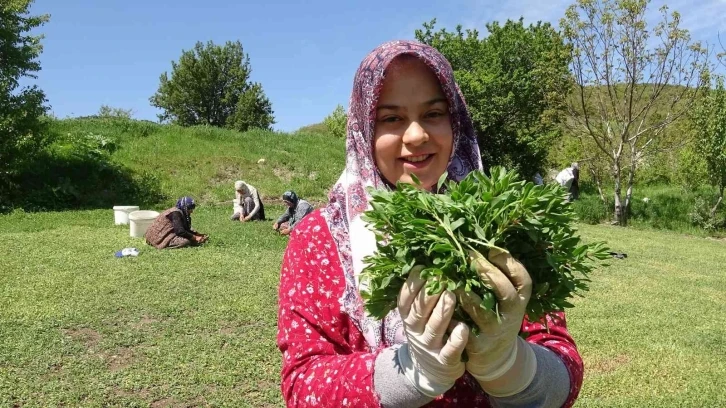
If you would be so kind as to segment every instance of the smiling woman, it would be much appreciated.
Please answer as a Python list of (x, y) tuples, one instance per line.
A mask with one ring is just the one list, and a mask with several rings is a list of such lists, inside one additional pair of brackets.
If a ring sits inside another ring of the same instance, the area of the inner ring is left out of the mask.
[[(377, 248), (374, 234), (362, 222), (361, 215), (370, 208), (367, 188), (388, 189), (398, 182), (411, 183), (414, 176), (422, 182), (421, 188), (432, 190), (444, 172), (450, 180), (459, 181), (482, 166), (472, 123), (448, 61), (434, 48), (414, 42), (396, 41), (381, 45), (364, 59), (355, 77), (348, 120), (346, 169), (331, 191), (329, 205), (308, 215), (293, 231), (284, 258), (280, 276), (277, 344), (283, 354), (282, 393), (289, 407), (446, 407), (463, 405), (475, 407), (551, 407), (572, 406), (582, 383), (582, 362), (561, 313), (546, 316), (547, 325), (525, 319), (524, 311), (531, 292), (531, 279), (525, 268), (508, 253), (488, 254), (492, 266), (484, 272), (498, 296), (507, 305), (501, 322), (482, 312), (479, 303), (463, 305), (478, 327), (480, 335), (472, 335), (468, 326), (452, 319), (458, 298), (448, 290), (439, 295), (428, 295), (415, 267), (398, 296), (398, 306), (381, 321), (365, 314), (359, 279), (363, 258)], [(468, 361), (461, 360), (466, 348)]]
[(377, 167), (389, 183), (401, 182), (412, 183), (411, 174), (415, 174), (425, 188), (431, 188), (446, 169), (451, 155), (453, 139), (448, 102), (435, 75), (425, 63), (411, 55), (404, 55), (393, 60), (387, 71), (387, 79), (383, 84), (376, 111), (376, 123), (374, 139), (374, 153)]

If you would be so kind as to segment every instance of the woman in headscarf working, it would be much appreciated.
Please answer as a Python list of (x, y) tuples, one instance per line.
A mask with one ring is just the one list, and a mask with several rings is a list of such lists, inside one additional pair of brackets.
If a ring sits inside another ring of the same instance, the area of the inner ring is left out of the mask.
[(159, 215), (145, 233), (146, 242), (158, 249), (171, 248), (178, 248), (198, 245), (207, 241), (208, 236), (197, 232), (191, 228), (191, 216), (196, 206), (193, 198), (186, 196), (179, 199), (174, 207), (168, 209)]
[(233, 201), (233, 214), (230, 219), (234, 221), (247, 222), (245, 221), (255, 220), (264, 221), (265, 219), (264, 207), (262, 201), (256, 188), (242, 180), (235, 181), (235, 198)]
[[(478, 336), (465, 324), (453, 319), (453, 312), (459, 301), (451, 291), (428, 295), (418, 269), (414, 267), (398, 297), (398, 306), (381, 321), (367, 315), (359, 289), (359, 275), (363, 267), (363, 259), (377, 249), (375, 237), (360, 218), (369, 206), (367, 188), (390, 189), (397, 181), (411, 183), (415, 174), (425, 189), (433, 191), (441, 175), (447, 172), (450, 180), (459, 181), (472, 171), (482, 169), (479, 148), (470, 117), (448, 61), (434, 48), (407, 40), (384, 43), (365, 58), (356, 73), (348, 116), (346, 168), (329, 193), (329, 205), (308, 215), (291, 233), (280, 275), (277, 344), (282, 353), (282, 390), (287, 406), (304, 407), (535, 407), (569, 407), (574, 403), (583, 380), (583, 364), (573, 340), (567, 330), (564, 312), (550, 314), (541, 321), (530, 321), (524, 314), (532, 290), (530, 275), (522, 265), (508, 253), (489, 253), (489, 260), (495, 267), (485, 268), (478, 262), (477, 273), (487, 276), (504, 311), (502, 323), (479, 307), (481, 300), (470, 291), (461, 296), (461, 305), (478, 327)], [(461, 360), (466, 349), (468, 360)]]
[(288, 235), (297, 223), (314, 210), (313, 206), (309, 204), (306, 200), (300, 199), (294, 191), (287, 191), (283, 194), (282, 199), (288, 207), (287, 211), (274, 223), (273, 228), (278, 231), (283, 235)]

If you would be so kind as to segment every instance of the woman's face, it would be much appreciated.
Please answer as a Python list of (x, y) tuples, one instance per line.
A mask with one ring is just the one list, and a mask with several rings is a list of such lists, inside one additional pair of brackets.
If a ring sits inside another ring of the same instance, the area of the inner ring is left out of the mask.
[(374, 154), (377, 167), (385, 179), (394, 185), (398, 181), (413, 183), (411, 175), (415, 174), (424, 188), (431, 189), (446, 170), (452, 152), (453, 136), (447, 100), (435, 75), (424, 63), (415, 57), (403, 56), (394, 60), (388, 67), (376, 110), (376, 119), (374, 141)]

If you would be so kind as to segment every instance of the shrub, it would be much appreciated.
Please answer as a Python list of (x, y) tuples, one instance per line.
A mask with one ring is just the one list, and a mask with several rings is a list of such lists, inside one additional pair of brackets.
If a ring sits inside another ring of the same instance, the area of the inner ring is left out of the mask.
[(573, 207), (580, 222), (591, 224), (598, 224), (610, 220), (612, 217), (611, 206), (603, 202), (597, 195), (581, 195), (579, 199), (573, 202)]
[(347, 116), (344, 109), (342, 105), (338, 105), (335, 109), (329, 116), (324, 119), (323, 123), (330, 134), (335, 137), (340, 138), (345, 138), (346, 136)]

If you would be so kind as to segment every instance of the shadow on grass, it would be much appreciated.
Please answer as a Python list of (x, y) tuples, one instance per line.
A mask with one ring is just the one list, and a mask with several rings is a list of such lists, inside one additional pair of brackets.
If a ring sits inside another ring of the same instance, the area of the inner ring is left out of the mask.
[(20, 170), (5, 189), (4, 198), (0, 206), (0, 211), (9, 211), (15, 208), (21, 208), (26, 211), (50, 211), (110, 208), (116, 205), (152, 205), (166, 199), (161, 192), (160, 183), (157, 177), (148, 173), (136, 173), (125, 167), (107, 160), (104, 156), (82, 155), (61, 156), (44, 153)]

